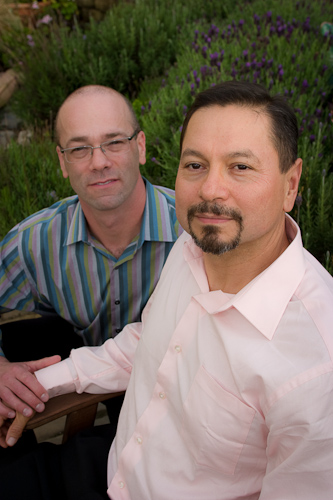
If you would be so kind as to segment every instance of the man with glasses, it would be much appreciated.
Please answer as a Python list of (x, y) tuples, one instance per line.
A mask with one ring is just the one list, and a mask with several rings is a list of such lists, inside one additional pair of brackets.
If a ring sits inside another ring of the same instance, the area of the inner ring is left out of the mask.
[[(72, 347), (83, 345), (101, 345), (108, 337), (115, 337), (126, 324), (138, 321), (142, 310), (155, 287), (165, 261), (181, 230), (175, 215), (174, 191), (154, 186), (141, 176), (139, 167), (145, 163), (145, 137), (129, 101), (115, 90), (100, 86), (87, 86), (77, 90), (66, 99), (59, 111), (56, 119), (57, 151), (63, 176), (69, 180), (76, 195), (63, 200), (29, 217), (11, 230), (0, 245), (0, 313), (10, 310), (34, 311), (41, 314), (41, 318), (2, 325), (2, 351), (0, 358), (0, 416), (12, 418), (17, 411), (29, 417), (33, 410), (43, 411), (47, 395), (31, 373), (37, 366), (35, 362), (22, 362), (56, 354), (67, 357)], [(40, 362), (45, 366), (58, 357)]]

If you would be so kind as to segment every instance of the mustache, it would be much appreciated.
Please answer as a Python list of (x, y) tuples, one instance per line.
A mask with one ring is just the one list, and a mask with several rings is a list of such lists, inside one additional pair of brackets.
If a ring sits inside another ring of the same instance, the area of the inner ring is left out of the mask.
[(218, 216), (225, 216), (233, 219), (240, 224), (242, 224), (243, 219), (239, 211), (235, 209), (214, 203), (209, 203), (204, 201), (196, 205), (191, 206), (188, 210), (187, 216), (190, 223), (197, 214), (212, 214)]

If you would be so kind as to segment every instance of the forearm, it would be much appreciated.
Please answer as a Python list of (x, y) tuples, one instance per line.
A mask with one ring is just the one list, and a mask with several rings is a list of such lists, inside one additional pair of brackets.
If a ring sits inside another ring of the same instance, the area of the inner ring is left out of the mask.
[(36, 377), (41, 384), (48, 392), (50, 397), (73, 392), (104, 393), (111, 392), (115, 392), (126, 389), (131, 374), (134, 356), (141, 332), (142, 327), (141, 323), (135, 323), (126, 327), (115, 339), (110, 339), (99, 347), (84, 347), (72, 350), (71, 354), (69, 358), (57, 364), (36, 372)]

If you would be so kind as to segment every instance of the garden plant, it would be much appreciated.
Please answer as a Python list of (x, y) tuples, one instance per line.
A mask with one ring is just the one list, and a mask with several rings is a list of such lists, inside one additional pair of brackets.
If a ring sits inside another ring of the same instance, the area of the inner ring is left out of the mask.
[(21, 72), (24, 83), (14, 96), (12, 107), (35, 132), (33, 141), (23, 147), (14, 142), (6, 149), (0, 150), (0, 238), (16, 223), (31, 213), (72, 193), (70, 186), (62, 179), (53, 141), (52, 124), (56, 110), (68, 93), (84, 84), (97, 83), (113, 87), (127, 95), (133, 103), (147, 137), (147, 163), (143, 168), (143, 174), (154, 183), (174, 187), (179, 157), (179, 140), (183, 119), (196, 93), (221, 81), (233, 79), (261, 83), (275, 93), (280, 93), (292, 104), (298, 118), (300, 128), (299, 155), (304, 161), (300, 189), (292, 215), (300, 225), (305, 246), (333, 273), (333, 191), (332, 114), (333, 90), (332, 35), (320, 26), (325, 22), (333, 22), (333, 3), (329, 0), (272, 0), (268, 2), (257, 0), (242, 2), (211, 0), (167, 1), (137, 0), (131, 3), (119, 3), (99, 24), (92, 20), (84, 26), (74, 19), (72, 23), (59, 21), (41, 25), (31, 33), (23, 29), (14, 41), (9, 33), (3, 39), (1, 49), (6, 63), (15, 65)]

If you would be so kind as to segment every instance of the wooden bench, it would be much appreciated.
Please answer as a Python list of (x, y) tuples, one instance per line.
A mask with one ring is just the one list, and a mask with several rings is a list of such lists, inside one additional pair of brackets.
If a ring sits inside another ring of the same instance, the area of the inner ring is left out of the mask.
[(28, 423), (26, 429), (34, 429), (61, 417), (66, 416), (62, 442), (65, 442), (77, 432), (94, 425), (98, 403), (125, 393), (123, 392), (99, 394), (90, 394), (84, 393), (80, 394), (74, 393), (58, 396), (49, 400), (45, 405), (45, 410), (41, 413), (36, 413), (32, 419)]

